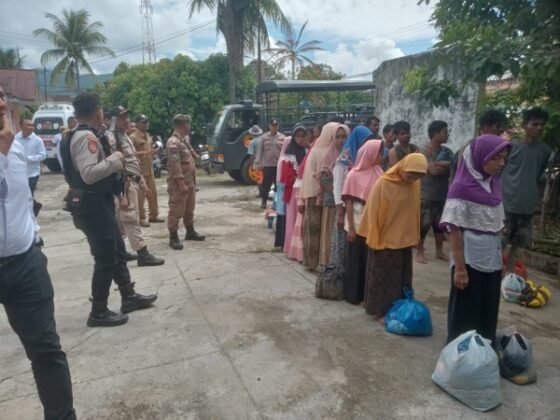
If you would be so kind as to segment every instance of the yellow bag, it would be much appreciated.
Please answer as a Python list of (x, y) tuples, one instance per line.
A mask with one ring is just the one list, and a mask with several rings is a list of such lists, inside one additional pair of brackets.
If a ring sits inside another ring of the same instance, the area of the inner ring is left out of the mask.
[(532, 280), (527, 280), (526, 285), (519, 298), (519, 303), (523, 306), (534, 308), (540, 308), (546, 305), (551, 296), (550, 290), (544, 286), (537, 286)]

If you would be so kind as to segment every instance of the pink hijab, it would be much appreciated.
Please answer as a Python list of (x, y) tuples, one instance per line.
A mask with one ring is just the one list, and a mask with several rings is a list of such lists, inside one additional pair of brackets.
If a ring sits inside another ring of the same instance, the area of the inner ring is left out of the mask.
[(301, 198), (312, 198), (317, 196), (320, 192), (320, 175), (322, 171), (331, 170), (335, 163), (340, 153), (340, 149), (336, 147), (335, 140), (338, 129), (342, 128), (348, 134), (350, 130), (346, 125), (335, 123), (327, 123), (323, 128), (321, 134), (315, 142), (311, 150), (308, 154), (302, 179)]
[(283, 143), (279, 157), (279, 159), (277, 165), (277, 175), (276, 179), (277, 183), (279, 183), (282, 177), (282, 166), (283, 160), (282, 158), (285, 154), (285, 152), (291, 141), (292, 137), (290, 136), (291, 137), (286, 137)]
[(351, 196), (360, 199), (365, 203), (376, 181), (383, 175), (382, 166), (375, 164), (382, 150), (382, 140), (369, 140), (359, 149), (356, 163), (349, 172), (345, 181), (342, 193), (343, 196)]

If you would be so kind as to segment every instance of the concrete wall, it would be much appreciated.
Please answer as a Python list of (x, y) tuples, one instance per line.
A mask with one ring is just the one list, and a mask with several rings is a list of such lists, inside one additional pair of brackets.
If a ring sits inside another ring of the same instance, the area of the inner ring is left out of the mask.
[[(410, 95), (404, 91), (404, 79), (407, 71), (419, 66), (427, 66), (432, 58), (431, 53), (422, 53), (385, 61), (373, 73), (373, 80), (376, 85), (376, 113), (380, 117), (382, 126), (388, 123), (393, 123), (399, 120), (407, 120), (411, 125), (412, 142), (420, 146), (428, 141), (427, 129), (432, 120), (444, 120), (450, 125), (451, 132), (448, 142), (449, 147), (456, 150), (463, 144), (472, 139), (475, 133), (476, 121), (476, 107), (479, 94), (479, 87), (473, 84), (467, 87), (461, 97), (456, 100), (450, 100), (450, 108), (437, 108), (420, 99), (415, 95)], [(438, 68), (437, 77), (461, 82), (461, 70), (459, 66), (449, 66), (444, 68)]]

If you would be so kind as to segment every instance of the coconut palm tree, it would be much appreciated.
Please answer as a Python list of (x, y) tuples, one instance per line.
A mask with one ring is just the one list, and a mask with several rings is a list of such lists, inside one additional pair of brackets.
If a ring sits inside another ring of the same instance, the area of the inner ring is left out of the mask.
[(23, 67), (23, 59), (26, 57), (19, 57), (19, 52), (12, 48), (3, 50), (5, 49), (0, 48), (0, 67), (9, 68), (19, 68)]
[(217, 15), (216, 28), (225, 38), (229, 65), (229, 99), (232, 104), (236, 99), (236, 84), (243, 65), (244, 49), (254, 51), (255, 47), (264, 42), (266, 46), (268, 42), (268, 32), (266, 24), (267, 20), (279, 27), (285, 29), (289, 24), (276, 0), (190, 0), (190, 17), (204, 8), (208, 8)]
[(104, 26), (100, 21), (89, 22), (89, 14), (84, 8), (77, 11), (64, 9), (61, 18), (51, 13), (46, 13), (45, 17), (52, 21), (53, 30), (43, 28), (37, 29), (32, 33), (36, 36), (44, 38), (52, 42), (55, 48), (45, 51), (41, 57), (41, 64), (45, 66), (52, 61), (60, 60), (55, 66), (51, 75), (51, 85), (63, 74), (67, 87), (75, 89), (78, 94), (80, 90), (80, 68), (93, 75), (93, 71), (88, 61), (89, 56), (115, 55), (113, 51), (104, 45), (108, 39), (98, 30)]
[(275, 59), (278, 66), (281, 67), (290, 61), (291, 65), (291, 78), (296, 79), (296, 65), (297, 63), (300, 67), (307, 63), (313, 66), (316, 64), (304, 54), (313, 51), (323, 51), (324, 49), (319, 46), (322, 41), (314, 40), (302, 43), (302, 35), (309, 21), (306, 21), (301, 27), (297, 36), (292, 24), (288, 29), (283, 31), (285, 37), (285, 41), (276, 41), (277, 48), (271, 48), (266, 51), (272, 53), (272, 59)]

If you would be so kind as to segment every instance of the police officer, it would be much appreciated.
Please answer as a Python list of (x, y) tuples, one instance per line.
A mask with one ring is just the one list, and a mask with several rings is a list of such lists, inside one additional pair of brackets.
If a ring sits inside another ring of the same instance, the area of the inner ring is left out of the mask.
[[(73, 101), (76, 117), (79, 123), (78, 127), (61, 141), (61, 153), (64, 164), (64, 176), (70, 187), (66, 200), (67, 208), (71, 211), (75, 226), (84, 232), (87, 238), (95, 261), (92, 282), (92, 308), (87, 322), (88, 326), (112, 326), (121, 325), (129, 321), (126, 313), (150, 306), (157, 298), (156, 294), (146, 296), (136, 293), (126, 264), (124, 242), (120, 233), (115, 213), (114, 196), (122, 194), (122, 176), (124, 155), (120, 152), (111, 153), (110, 147), (106, 138), (97, 136), (103, 121), (103, 113), (99, 95), (91, 93), (81, 93)], [(112, 279), (118, 285), (122, 298), (121, 313), (116, 313), (108, 309), (107, 305)]]
[(120, 221), (123, 233), (128, 237), (131, 247), (137, 254), (137, 260), (138, 266), (156, 266), (164, 264), (164, 260), (156, 257), (148, 251), (139, 222), (139, 191), (142, 191), (145, 195), (150, 196), (152, 192), (147, 186), (142, 174), (139, 161), (136, 156), (136, 152), (131, 140), (125, 133), (129, 125), (128, 112), (124, 107), (120, 106), (111, 111), (109, 115), (115, 119), (115, 131), (108, 130), (106, 134), (113, 153), (118, 151), (124, 154), (124, 165), (126, 178), (124, 200), (117, 203), (116, 207), (118, 220)]
[(186, 232), (185, 240), (203, 241), (205, 237), (197, 233), (194, 228), (194, 213), (196, 193), (195, 188), (195, 173), (194, 154), (191, 150), (189, 142), (190, 125), (191, 119), (189, 115), (177, 114), (172, 121), (174, 129), (173, 133), (166, 143), (166, 149), (168, 168), (168, 181), (169, 203), (168, 226), (170, 237), (170, 248), (180, 250), (184, 248), (178, 237), (179, 221), (182, 217)]
[[(158, 210), (157, 191), (153, 169), (153, 154), (152, 139), (148, 131), (149, 127), (149, 121), (148, 117), (144, 115), (140, 115), (136, 120), (136, 131), (129, 137), (133, 142), (142, 171), (143, 176), (147, 186), (152, 193), (146, 196), (141, 190), (139, 196), (139, 213), (141, 226), (145, 227), (149, 227), (151, 223), (161, 223), (165, 221), (158, 217)], [(149, 209), (149, 218), (147, 221), (144, 207), (146, 197)]]

